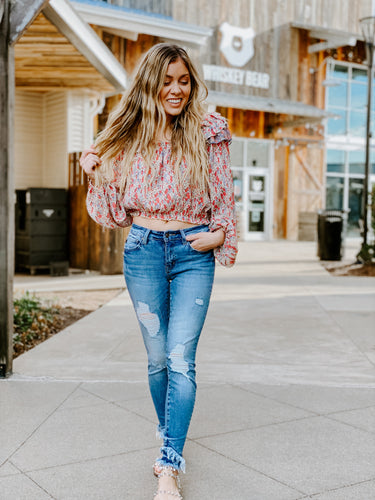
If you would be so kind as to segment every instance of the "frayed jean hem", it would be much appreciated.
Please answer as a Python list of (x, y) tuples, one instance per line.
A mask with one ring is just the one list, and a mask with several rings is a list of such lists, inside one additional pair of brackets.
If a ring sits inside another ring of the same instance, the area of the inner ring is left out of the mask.
[(163, 446), (160, 450), (162, 456), (156, 460), (156, 463), (162, 466), (169, 466), (179, 471), (185, 472), (185, 465), (186, 467), (185, 459), (172, 448)]
[(156, 430), (156, 438), (164, 440), (165, 438), (165, 432), (163, 428), (162, 428), (159, 423)]

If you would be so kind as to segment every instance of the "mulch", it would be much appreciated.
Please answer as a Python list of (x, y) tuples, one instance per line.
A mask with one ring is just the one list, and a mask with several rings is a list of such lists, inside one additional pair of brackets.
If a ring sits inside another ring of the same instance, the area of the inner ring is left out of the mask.
[(17, 340), (13, 340), (13, 358), (15, 358), (63, 330), (85, 316), (101, 307), (122, 292), (123, 288), (118, 289), (112, 289), (98, 290), (43, 292), (34, 293), (33, 296), (41, 300), (42, 305), (48, 305), (51, 313), (49, 316), (42, 313), (40, 318), (34, 322), (30, 329), (24, 332), (19, 332), (15, 329)]
[(61, 307), (54, 316), (52, 321), (46, 322), (43, 326), (35, 330), (31, 336), (30, 332), (25, 332), (25, 334), (20, 336), (21, 338), (19, 342), (13, 344), (13, 359), (48, 339), (77, 321), (88, 314), (93, 311), (85, 309), (77, 309), (70, 307)]
[(358, 263), (354, 263), (344, 264), (340, 262), (326, 261), (321, 262), (325, 269), (335, 276), (352, 276), (371, 277), (375, 277), (375, 263), (365, 264)]

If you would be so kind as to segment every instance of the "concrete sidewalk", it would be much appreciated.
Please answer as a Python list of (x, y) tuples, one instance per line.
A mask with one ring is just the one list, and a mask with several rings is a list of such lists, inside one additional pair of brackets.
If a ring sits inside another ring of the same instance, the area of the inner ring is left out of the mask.
[[(309, 498), (320, 500), (371, 500), (375, 498), (375, 283), (373, 278), (333, 277), (322, 268), (315, 255), (315, 244), (283, 242), (242, 243), (237, 265), (229, 271), (218, 266), (211, 306), (198, 351), (198, 395), (185, 452), (188, 473), (182, 478), (185, 500), (293, 500)], [(146, 382), (146, 358), (135, 317), (127, 293), (123, 292), (111, 302), (15, 360), (13, 377), (0, 383), (0, 499), (151, 500), (156, 484), (150, 469), (161, 444), (154, 438), (156, 420)]]

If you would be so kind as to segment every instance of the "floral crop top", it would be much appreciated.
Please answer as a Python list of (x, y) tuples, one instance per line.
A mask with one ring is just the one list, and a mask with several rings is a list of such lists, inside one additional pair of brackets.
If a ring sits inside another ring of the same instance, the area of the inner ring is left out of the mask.
[[(113, 164), (114, 180), (101, 186), (94, 186), (90, 181), (86, 202), (88, 213), (96, 222), (108, 228), (131, 226), (133, 215), (163, 220), (175, 220), (197, 224), (207, 224), (212, 231), (220, 228), (225, 231), (225, 240), (222, 246), (214, 249), (215, 257), (223, 266), (232, 266), (235, 261), (237, 250), (236, 222), (232, 176), (230, 166), (229, 147), (231, 136), (225, 119), (219, 113), (209, 113), (205, 117), (201, 126), (207, 144), (209, 159), (209, 188), (207, 192), (191, 187), (188, 182), (181, 187), (177, 185), (173, 168), (170, 161), (171, 155), (171, 144), (167, 142), (157, 142), (154, 160), (160, 165), (159, 175), (150, 183), (147, 167), (139, 151), (135, 156), (125, 191), (121, 195), (116, 179), (124, 152), (117, 157)], [(184, 168), (183, 161), (180, 168)]]

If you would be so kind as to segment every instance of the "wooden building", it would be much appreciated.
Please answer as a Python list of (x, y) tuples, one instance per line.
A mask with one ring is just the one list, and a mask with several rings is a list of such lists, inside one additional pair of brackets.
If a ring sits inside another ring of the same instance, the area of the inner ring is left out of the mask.
[(127, 68), (133, 68), (137, 58), (163, 34), (181, 42), (187, 41), (194, 46), (204, 43), (211, 30), (175, 22), (169, 19), (162, 23), (152, 17), (139, 13), (131, 18), (131, 27), (145, 26), (140, 31), (148, 35), (135, 41), (133, 35), (119, 36), (112, 30), (104, 31), (85, 22), (68, 0), (2, 0), (0, 4), (0, 93), (1, 101), (0, 126), (1, 215), (0, 260), (1, 289), (0, 300), (0, 377), (8, 376), (12, 369), (13, 292), (15, 215), (14, 206), (15, 190), (27, 190), (31, 188), (69, 188), (69, 214), (70, 265), (78, 267), (99, 270), (104, 273), (122, 272), (122, 252), (126, 230), (110, 231), (100, 227), (88, 218), (85, 206), (87, 182), (78, 165), (79, 153), (92, 142), (100, 122), (96, 117), (115, 103), (127, 85)]
[[(163, 40), (174, 40), (187, 47), (199, 63), (209, 90), (208, 101), (209, 109), (215, 109), (228, 118), (233, 135), (232, 162), (241, 238), (251, 240), (276, 238), (311, 239), (315, 237), (317, 210), (326, 207), (344, 210), (348, 215), (349, 235), (358, 236), (361, 207), (361, 181), (363, 186), (364, 141), (363, 120), (360, 128), (350, 127), (350, 115), (357, 122), (364, 118), (363, 98), (366, 86), (362, 72), (366, 72), (364, 45), (361, 38), (358, 19), (372, 14), (372, 0), (315, 1), (307, 0), (265, 0), (260, 4), (254, 0), (214, 0), (182, 2), (178, 0), (151, 1), (113, 0), (106, 2), (76, 0), (71, 4), (87, 20), (114, 51), (122, 47), (124, 67), (130, 72), (138, 56), (154, 43)], [(351, 109), (350, 101), (335, 103), (335, 94), (345, 92), (344, 87), (360, 91), (361, 110)], [(343, 65), (354, 78), (344, 83), (334, 74), (344, 74)], [(344, 113), (348, 122), (344, 132), (335, 133)], [(338, 152), (347, 147), (342, 159)], [(133, 11), (136, 6), (143, 11)]]
[(69, 187), (68, 154), (70, 149), (81, 149), (92, 140), (92, 117), (99, 109), (105, 93), (119, 93), (126, 87), (127, 79), (125, 70), (98, 36), (78, 15), (67, 0), (1, 0), (0, 5), (0, 100), (1, 105), (0, 122), (1, 221), (0, 240), (0, 377), (6, 376), (12, 369), (13, 292), (15, 216), (15, 189)]
[[(127, 84), (128, 73), (132, 71), (141, 54), (155, 43), (167, 36), (179, 43), (188, 42), (191, 47), (204, 43), (211, 33), (210, 29), (193, 26), (141, 12), (122, 12), (108, 6), (99, 14), (107, 25), (105, 31), (98, 23), (88, 24), (82, 17), (91, 22), (96, 17), (95, 4), (80, 3), (81, 12), (69, 0), (50, 0), (29, 26), (15, 46), (15, 83), (14, 172), (16, 189), (43, 188), (64, 188), (69, 190), (69, 262), (71, 267), (95, 270), (105, 274), (122, 273), (122, 249), (128, 229), (112, 231), (100, 227), (89, 218), (85, 206), (87, 179), (79, 167), (80, 152), (91, 144), (98, 130), (104, 126), (109, 111), (119, 99)], [(140, 31), (139, 37), (127, 31), (129, 27)]]
[[(337, 88), (328, 86), (341, 66), (365, 72), (365, 52), (357, 20), (371, 13), (371, 0), (352, 0), (345, 0), (333, 9), (331, 1), (265, 0), (260, 7), (252, 0), (185, 2), (177, 0), (113, 0), (109, 2), (89, 0), (51, 0), (29, 27), (15, 47), (16, 78), (15, 125), (15, 184), (18, 189), (33, 187), (64, 187), (70, 190), (70, 265), (110, 273), (121, 272), (123, 240), (127, 231), (107, 231), (96, 226), (87, 216), (84, 203), (86, 181), (78, 165), (79, 152), (92, 142), (97, 131), (103, 128), (109, 113), (120, 98), (128, 77), (142, 54), (154, 44), (163, 41), (172, 41), (186, 47), (198, 63), (209, 90), (207, 108), (218, 111), (228, 118), (233, 137), (231, 156), (241, 239), (252, 240), (279, 238), (296, 239), (315, 239), (317, 210), (326, 207), (346, 210), (351, 235), (358, 236), (363, 184), (364, 138), (357, 129), (352, 137), (349, 124), (344, 134), (334, 133), (344, 112), (348, 122), (350, 113), (359, 111), (350, 109), (350, 103), (335, 102)], [(361, 97), (367, 85), (350, 79), (345, 85), (361, 90)]]
[[(188, 3), (175, 1), (173, 15), (177, 18), (211, 27), (215, 30), (209, 44), (199, 55), (209, 91), (209, 102), (228, 117), (233, 134), (232, 157), (242, 236), (247, 239), (271, 238), (308, 239), (315, 237), (316, 211), (325, 207), (345, 210), (348, 216), (349, 235), (358, 237), (364, 167), (366, 71), (365, 51), (358, 20), (373, 13), (373, 2), (365, 0), (344, 0), (339, 2), (302, 0), (266, 0), (260, 3), (253, 0), (239, 0), (201, 3), (194, 0)], [(348, 123), (339, 130), (340, 116), (344, 115)], [(344, 82), (343, 75), (353, 72), (355, 77)], [(350, 108), (356, 100), (361, 108)]]
[[(89, 268), (108, 271), (108, 258), (102, 258), (101, 247), (110, 248), (106, 255), (113, 256), (117, 251), (117, 237), (108, 231), (103, 231), (90, 220), (85, 211), (84, 199), (86, 187), (83, 175), (77, 175), (77, 166), (69, 162), (69, 155), (91, 145), (94, 133), (94, 118), (103, 108), (106, 94), (117, 94), (126, 88), (127, 80), (126, 71), (90, 26), (83, 21), (67, 0), (51, 0), (32, 21), (15, 45), (14, 52), (15, 78), (14, 145), (14, 169), (15, 189), (22, 190), (32, 188), (59, 188), (70, 189), (69, 208), (70, 219), (69, 224), (70, 264), (75, 267)], [(90, 244), (91, 237), (99, 244), (95, 246)]]
[[(14, 189), (63, 187), (70, 190), (70, 261), (73, 266), (120, 273), (124, 232), (104, 230), (89, 220), (85, 210), (85, 180), (78, 166), (79, 152), (90, 143), (127, 85), (127, 78), (141, 55), (158, 41), (172, 41), (186, 47), (199, 64), (209, 90), (208, 107), (219, 111), (228, 118), (233, 135), (232, 164), (241, 238), (249, 240), (280, 238), (314, 238), (316, 210), (324, 207), (345, 210), (349, 234), (358, 238), (363, 193), (367, 78), (366, 56), (358, 19), (375, 14), (373, 0), (206, 0), (3, 0), (0, 4), (0, 89), (2, 108), (0, 116), (0, 151), (2, 224), (1, 229), (0, 378), (11, 371), (12, 279), (13, 274), (14, 216), (13, 201)], [(371, 183), (375, 183), (375, 142), (372, 146)]]

